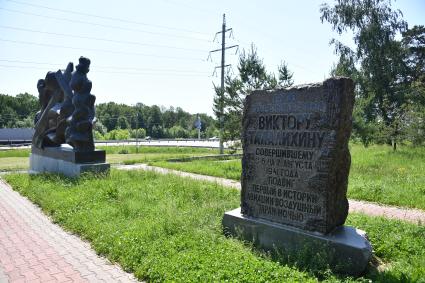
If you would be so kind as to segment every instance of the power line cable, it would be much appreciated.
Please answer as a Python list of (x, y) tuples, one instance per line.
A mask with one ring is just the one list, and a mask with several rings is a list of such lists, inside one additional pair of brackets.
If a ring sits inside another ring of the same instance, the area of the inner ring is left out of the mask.
[(157, 36), (165, 36), (179, 38), (194, 40), (202, 41), (206, 42), (210, 42), (210, 40), (193, 37), (173, 34), (156, 32), (137, 29), (131, 28), (119, 27), (121, 26), (108, 25), (97, 23), (85, 21), (83, 21), (75, 19), (71, 19), (60, 17), (49, 16), (37, 14), (36, 13), (24, 12), (0, 7), (0, 10), (3, 10), (9, 12), (22, 14), (27, 15), (40, 17), (49, 19), (53, 19), (61, 21), (65, 21), (73, 23), (77, 23), (90, 25), (116, 29), (130, 31), (134, 32), (145, 33)]
[[(289, 57), (289, 60), (286, 60), (286, 62), (290, 68), (291, 67), (293, 66), (299, 69), (302, 69), (313, 74), (319, 75), (323, 75), (319, 73), (319, 72), (298, 64), (292, 62)], [(253, 43), (249, 44), (248, 43), (244, 41), (236, 40), (243, 48), (244, 51), (250, 49), (252, 44)], [(260, 51), (271, 56), (275, 56), (277, 54), (274, 54), (266, 49), (264, 50), (262, 50)]]
[(171, 56), (165, 56), (152, 54), (138, 53), (126, 52), (111, 50), (101, 49), (87, 48), (79, 47), (75, 47), (60, 45), (48, 44), (44, 43), (40, 43), (25, 41), (12, 40), (8, 39), (4, 39), (0, 38), (0, 41), (15, 43), (20, 44), (33, 45), (46, 47), (61, 48), (77, 50), (90, 51), (102, 52), (116, 54), (132, 55), (150, 57), (158, 58), (163, 59), (186, 60), (199, 61), (205, 61), (204, 59), (198, 58), (177, 57)]
[[(128, 72), (108, 71), (104, 71), (100, 70), (95, 72), (99, 73), (114, 74), (135, 75), (165, 75), (180, 76), (197, 77), (195, 76), (204, 77), (206, 76), (198, 73), (191, 74), (187, 73), (181, 74), (183, 73), (174, 73), (168, 72), (158, 73), (138, 72)], [(40, 69), (44, 70), (46, 69), (42, 67), (30, 66), (26, 66), (6, 65), (0, 64), (0, 67), (4, 68), (8, 68), (29, 69)]]
[[(209, 74), (209, 72), (201, 72), (194, 70), (190, 70), (168, 69), (152, 69), (132, 67), (110, 66), (95, 65), (96, 69), (100, 68), (101, 69), (110, 69), (131, 70), (141, 71), (154, 72), (175, 72), (190, 73), (205, 74)], [(32, 61), (12, 60), (4, 59), (0, 59), (0, 62), (16, 63), (27, 64), (42, 65), (51, 66), (62, 67), (65, 65), (61, 64), (53, 63), (40, 62)]]
[(167, 75), (183, 77), (206, 77), (206, 75), (204, 75), (197, 73), (189, 74), (191, 73), (165, 73), (167, 72), (161, 73), (156, 73), (138, 72), (126, 72), (108, 71), (96, 71), (100, 73), (112, 74), (116, 74), (135, 75), (150, 75), (148, 76), (163, 75), (161, 76)]
[(132, 41), (128, 41), (116, 40), (104, 38), (93, 37), (77, 35), (60, 33), (42, 31), (36, 30), (17, 27), (6, 26), (0, 25), (0, 28), (10, 29), (15, 30), (27, 32), (46, 34), (50, 35), (77, 38), (87, 39), (100, 41), (104, 41), (117, 43), (124, 44), (130, 44), (142, 46), (148, 46), (155, 47), (168, 48), (182, 50), (193, 51), (202, 52), (206, 52), (206, 50), (178, 47), (166, 45), (161, 45), (145, 43), (138, 42)]
[(140, 25), (147, 26), (152, 26), (152, 27), (165, 29), (177, 31), (181, 31), (191, 33), (202, 34), (207, 35), (209, 34), (192, 30), (173, 27), (171, 27), (160, 25), (152, 24), (119, 18), (106, 16), (99, 16), (99, 15), (82, 12), (75, 11), (64, 9), (54, 8), (42, 5), (25, 2), (12, 0), (6, 0), (6, 1), (28, 6), (46, 9), (50, 10), (55, 11), (63, 12), (69, 14), (73, 14), (108, 20), (116, 21), (120, 22)]

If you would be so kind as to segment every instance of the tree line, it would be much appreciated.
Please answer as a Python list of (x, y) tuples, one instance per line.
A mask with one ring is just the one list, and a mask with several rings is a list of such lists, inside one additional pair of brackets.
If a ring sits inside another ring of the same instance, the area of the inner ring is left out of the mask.
[[(101, 103), (96, 106), (96, 115), (97, 121), (94, 127), (94, 132), (96, 139), (118, 139), (143, 138), (149, 136), (153, 138), (198, 138), (198, 132), (194, 124), (199, 114), (190, 114), (179, 107), (175, 108), (173, 107), (167, 108), (155, 105), (150, 106), (139, 103), (133, 106), (111, 102), (107, 103)], [(0, 128), (30, 128), (34, 126), (34, 117), (36, 113), (40, 108), (38, 98), (28, 93), (25, 93), (14, 96), (0, 94)], [(200, 113), (199, 116), (202, 123), (201, 128), (201, 138), (209, 138), (218, 136), (218, 131), (216, 127), (214, 118), (206, 114)]]
[[(199, 116), (201, 123), (201, 138), (209, 138), (218, 136), (218, 131), (216, 127), (214, 118), (204, 113), (196, 114), (191, 114), (178, 107), (172, 107), (167, 108), (157, 105), (149, 106), (139, 103), (133, 106), (111, 102), (96, 105), (96, 116), (98, 120), (95, 126), (95, 134), (98, 138), (113, 139), (125, 139), (122, 135), (124, 134), (126, 138), (144, 137), (149, 136), (153, 138), (198, 138), (198, 131), (195, 127), (195, 122)], [(117, 138), (110, 135), (117, 135), (121, 138)]]
[(30, 94), (26, 93), (22, 93), (15, 96), (0, 94), (0, 128), (26, 128), (33, 127), (34, 121), (34, 117), (36, 113), (39, 109), (39, 105), (38, 98)]

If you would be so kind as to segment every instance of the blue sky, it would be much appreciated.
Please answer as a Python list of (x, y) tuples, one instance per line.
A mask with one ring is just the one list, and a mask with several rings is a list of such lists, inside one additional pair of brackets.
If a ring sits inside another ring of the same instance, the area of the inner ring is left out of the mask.
[[(36, 84), (38, 79), (44, 78), (46, 72), (64, 68), (69, 61), (77, 62), (80, 55), (89, 57), (92, 62), (89, 78), (93, 83), (92, 93), (97, 96), (97, 103), (111, 101), (129, 104), (140, 102), (149, 105), (178, 106), (192, 113), (205, 113), (212, 114), (213, 82), (219, 84), (220, 78), (213, 75), (214, 67), (220, 65), (220, 52), (213, 54), (211, 61), (207, 59), (209, 50), (220, 48), (219, 42), (213, 42), (215, 33), (221, 29), (222, 14), (226, 13), (228, 27), (233, 27), (233, 37), (227, 39), (228, 45), (239, 44), (241, 48), (249, 48), (251, 42), (255, 44), (269, 71), (275, 72), (282, 59), (287, 62), (289, 69), (293, 71), (296, 84), (320, 81), (327, 77), (332, 66), (336, 60), (332, 47), (328, 44), (330, 39), (336, 36), (328, 24), (320, 22), (319, 7), (323, 0), (278, 1), (226, 0), (207, 1), (185, 0), (166, 0), (146, 1), (126, 0), (118, 1), (82, 0), (64, 1), (42, 0), (0, 0), (0, 93), (14, 95), (21, 92), (27, 92), (37, 95)], [(394, 2), (392, 7), (401, 9), (409, 25), (425, 24), (425, 0), (405, 0)], [(237, 57), (231, 49), (226, 58), (236, 72)], [(345, 35), (341, 40), (350, 44), (350, 35)]]

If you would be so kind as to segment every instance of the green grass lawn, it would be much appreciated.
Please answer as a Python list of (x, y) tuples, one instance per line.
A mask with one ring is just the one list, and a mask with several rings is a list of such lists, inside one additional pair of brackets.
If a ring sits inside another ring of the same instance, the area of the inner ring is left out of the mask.
[(29, 160), (28, 158), (30, 153), (30, 149), (14, 149), (12, 150), (0, 150), (0, 171), (4, 171), (19, 170), (27, 169), (29, 166)]
[[(425, 209), (425, 147), (401, 147), (395, 152), (388, 146), (372, 146), (365, 148), (360, 145), (351, 145), (350, 148), (352, 159), (349, 181), (348, 196), (350, 198), (406, 207)], [(228, 162), (216, 161), (203, 161), (181, 162), (176, 163), (163, 161), (150, 162), (151, 165), (195, 173), (240, 180), (241, 168), (240, 160), (226, 161)]]
[(40, 206), (53, 220), (74, 233), (91, 242), (93, 248), (100, 254), (107, 256), (111, 261), (118, 262), (127, 270), (133, 272), (140, 279), (150, 281), (205, 282), (217, 281), (246, 282), (314, 282), (320, 280), (339, 282), (363, 281), (370, 280), (384, 282), (419, 282), (425, 278), (425, 227), (398, 221), (369, 217), (357, 214), (350, 215), (346, 223), (367, 231), (376, 255), (384, 268), (370, 268), (363, 278), (354, 279), (335, 275), (325, 270), (313, 272), (304, 269), (302, 265), (287, 261), (284, 254), (281, 258), (273, 258), (252, 248), (249, 244), (222, 235), (221, 222), (223, 213), (239, 206), (239, 191), (223, 187), (213, 183), (202, 182), (171, 175), (160, 175), (152, 172), (112, 170), (110, 176), (103, 178), (94, 178), (89, 175), (78, 180), (74, 180), (54, 175), (44, 175), (30, 176), (26, 174), (12, 174), (3, 176), (14, 188)]
[(0, 158), (0, 171), (11, 171), (28, 169), (29, 167), (29, 158), (27, 157), (4, 157)]
[(352, 164), (350, 174), (348, 196), (351, 198), (414, 208), (425, 209), (425, 147), (403, 147), (394, 152), (388, 146), (373, 146), (366, 148), (359, 146), (351, 146)]
[[(106, 161), (112, 164), (124, 163), (125, 164), (144, 163), (161, 160), (194, 156), (210, 155), (219, 153), (218, 149), (179, 147), (156, 147), (152, 146), (146, 147), (139, 147), (138, 153), (136, 153), (136, 146), (106, 146), (97, 148), (106, 150)], [(23, 170), (28, 169), (30, 149), (15, 149), (13, 150), (6, 150), (0, 151), (0, 171)]]
[(8, 150), (0, 150), (0, 158), (13, 157), (28, 157), (30, 153), (30, 149), (10, 149), (12, 150), (6, 149)]
[(181, 171), (185, 171), (199, 174), (219, 177), (231, 179), (239, 181), (241, 176), (241, 159), (235, 159), (233, 160), (198, 160), (186, 162), (167, 162), (166, 160), (158, 161), (154, 161), (148, 162), (150, 165), (162, 167)]
[[(389, 146), (373, 146), (366, 148), (360, 145), (351, 145), (352, 164), (350, 174), (348, 193), (349, 198), (405, 207), (425, 209), (425, 148), (401, 147), (395, 153)], [(219, 161), (205, 160), (199, 160), (188, 162), (166, 162), (167, 159), (195, 156), (217, 154), (217, 149), (179, 147), (140, 147), (137, 154), (135, 146), (115, 146), (103, 148), (107, 151), (107, 162), (114, 164), (121, 163), (127, 164), (142, 163), (148, 163), (152, 165), (201, 174), (227, 178), (236, 180), (240, 180), (241, 167), (240, 160)], [(0, 151), (0, 171), (24, 169), (28, 168), (29, 149), (21, 149), (8, 151)], [(124, 150), (129, 154), (118, 154)]]

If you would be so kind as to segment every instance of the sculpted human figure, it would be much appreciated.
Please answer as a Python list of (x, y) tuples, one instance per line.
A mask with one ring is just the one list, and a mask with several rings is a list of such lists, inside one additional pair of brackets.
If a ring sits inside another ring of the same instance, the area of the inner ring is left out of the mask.
[[(58, 115), (57, 120), (57, 125), (54, 137), (52, 137), (55, 143), (61, 145), (59, 144), (65, 143), (65, 133), (67, 125), (67, 119), (70, 117), (74, 110), (74, 107), (72, 101), (72, 92), (65, 92), (62, 90), (64, 95), (63, 97), (63, 101), (60, 105), (59, 117)], [(72, 62), (70, 62), (67, 67), (63, 75), (64, 82), (69, 84), (74, 67)]]
[(46, 90), (45, 85), (45, 81), (44, 79), (40, 79), (37, 83), (37, 88), (39, 95), (39, 99), (40, 109), (36, 114), (34, 120), (34, 124), (36, 124), (38, 120), (39, 120), (41, 115), (44, 111), (46, 109), (47, 105), (49, 102), (52, 94), (51, 91)]
[(57, 145), (47, 136), (54, 132), (56, 127), (56, 120), (58, 115), (56, 109), (58, 108), (57, 104), (61, 102), (63, 98), (63, 94), (56, 80), (53, 72), (48, 72), (44, 80), (39, 80), (37, 86), (39, 94), (41, 109), (37, 114), (35, 120), (35, 132), (33, 138), (33, 146), (38, 148), (42, 148), (45, 146), (53, 146)]
[[(66, 141), (64, 135), (66, 124), (66, 118), (73, 112), (69, 110), (69, 103), (64, 103), (64, 93), (59, 85), (54, 72), (47, 72), (45, 79), (40, 79), (37, 84), (37, 88), (39, 93), (39, 101), (41, 109), (36, 115), (34, 120), (35, 126), (35, 133), (33, 137), (33, 144), (35, 147), (42, 148), (46, 146), (59, 146)], [(64, 74), (64, 78), (69, 82), (73, 68), (73, 64), (69, 62)]]
[(94, 105), (95, 101), (95, 96), (90, 93), (92, 86), (92, 82), (87, 77), (87, 73), (89, 72), (90, 60), (84, 57), (79, 57), (79, 63), (76, 67), (76, 71), (73, 72), (69, 85), (73, 93), (72, 101), (74, 108), (72, 115), (67, 119), (68, 125), (65, 133), (66, 141), (69, 144), (73, 147), (75, 151), (94, 151), (94, 145), (92, 129), (95, 121), (94, 115), (95, 115)]

